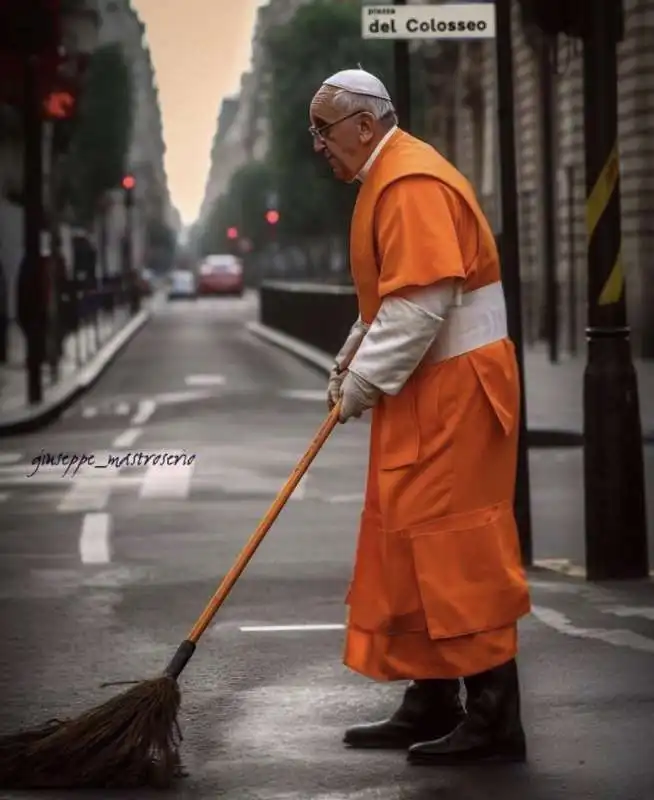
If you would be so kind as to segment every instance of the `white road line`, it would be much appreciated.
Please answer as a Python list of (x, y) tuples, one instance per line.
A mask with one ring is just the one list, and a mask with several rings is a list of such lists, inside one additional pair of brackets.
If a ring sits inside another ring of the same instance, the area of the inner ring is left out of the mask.
[(5, 453), (0, 455), (0, 465), (14, 464), (21, 461), (24, 455), (15, 453)]
[(130, 412), (130, 407), (128, 403), (119, 403), (115, 409), (115, 414), (122, 416), (126, 416)]
[(654, 654), (654, 639), (640, 635), (629, 630), (619, 629), (604, 629), (598, 628), (594, 629), (577, 627), (563, 614), (551, 608), (535, 606), (531, 609), (534, 616), (546, 625), (560, 633), (575, 638), (590, 639), (621, 647)]
[(650, 621), (654, 621), (654, 607), (639, 607), (617, 606), (610, 606), (602, 609), (602, 612), (624, 618), (628, 617), (645, 619)]
[(129, 428), (118, 436), (116, 438), (113, 443), (113, 447), (121, 449), (124, 448), (129, 448), (133, 446), (141, 434), (143, 429), (138, 427), (136, 428)]
[(289, 499), (291, 501), (300, 501), (306, 499), (307, 487), (307, 483), (308, 477), (306, 474), (300, 481), (294, 490)]
[(76, 477), (71, 479), (74, 483), (57, 506), (57, 511), (61, 513), (101, 511), (105, 508), (109, 500), (113, 485), (112, 477), (108, 478), (104, 471), (100, 470), (77, 475)]
[(149, 465), (145, 474), (139, 495), (142, 499), (161, 498), (170, 498), (183, 499), (187, 497), (190, 491), (192, 478), (195, 466), (194, 461), (189, 464), (180, 463), (169, 465)]
[(97, 416), (98, 412), (97, 408), (93, 407), (87, 407), (82, 410), (82, 417), (86, 419), (93, 418)]
[(158, 404), (154, 400), (148, 399), (139, 402), (137, 412), (131, 421), (131, 424), (137, 426), (145, 424), (150, 418), (156, 409)]
[(225, 385), (225, 376), (216, 374), (214, 375), (203, 374), (205, 375), (194, 375), (186, 376), (185, 383), (190, 386), (208, 386)]
[(342, 624), (299, 624), (295, 625), (280, 625), (258, 626), (245, 626), (238, 628), (242, 632), (283, 632), (306, 631), (320, 631), (343, 630), (346, 627)]
[(336, 495), (328, 498), (328, 502), (333, 504), (337, 504), (358, 503), (363, 501), (364, 497), (363, 493), (357, 493), (355, 494), (350, 494)]
[(325, 391), (321, 389), (322, 390), (283, 390), (277, 393), (279, 396), (291, 399), (303, 400), (317, 402), (326, 402), (326, 395)]
[(79, 549), (81, 561), (86, 564), (105, 564), (111, 561), (110, 533), (111, 529), (111, 516), (106, 513), (87, 513), (83, 520), (79, 544)]
[(189, 402), (195, 400), (205, 399), (211, 397), (212, 393), (206, 390), (191, 390), (187, 391), (171, 392), (156, 395), (158, 404), (163, 405)]

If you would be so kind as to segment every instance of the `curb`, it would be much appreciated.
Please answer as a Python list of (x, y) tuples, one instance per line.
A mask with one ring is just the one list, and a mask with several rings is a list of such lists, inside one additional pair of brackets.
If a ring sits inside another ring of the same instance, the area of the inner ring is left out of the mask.
[(141, 311), (117, 333), (72, 377), (65, 381), (52, 392), (50, 397), (36, 408), (24, 409), (8, 414), (0, 423), (0, 438), (33, 432), (46, 426), (52, 422), (68, 407), (83, 394), (90, 389), (123, 349), (151, 318), (152, 308), (146, 308)]
[[(248, 331), (258, 338), (291, 354), (323, 374), (328, 374), (332, 366), (333, 360), (329, 354), (286, 334), (280, 332), (258, 322), (249, 322), (247, 326)], [(583, 434), (579, 431), (538, 428), (530, 428), (528, 432), (528, 447), (534, 449), (579, 448), (583, 445)], [(646, 432), (643, 438), (645, 445), (654, 445), (654, 432)]]

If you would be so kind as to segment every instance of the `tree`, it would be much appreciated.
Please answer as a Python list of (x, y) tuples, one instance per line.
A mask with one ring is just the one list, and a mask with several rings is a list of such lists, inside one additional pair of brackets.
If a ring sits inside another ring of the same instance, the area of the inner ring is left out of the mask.
[(90, 223), (99, 199), (107, 191), (119, 186), (125, 173), (132, 133), (133, 117), (133, 93), (131, 71), (119, 44), (109, 44), (98, 48), (92, 57), (88, 74), (80, 101), (80, 105), (65, 166), (66, 186), (72, 205), (82, 223)]
[(169, 226), (161, 220), (156, 218), (149, 218), (147, 222), (146, 234), (149, 253), (149, 266), (156, 272), (166, 272), (173, 264), (177, 249), (177, 237), (175, 231)]
[[(300, 237), (342, 234), (348, 226), (356, 189), (335, 181), (326, 162), (315, 155), (307, 129), (310, 100), (326, 76), (345, 68), (351, 68), (360, 63), (363, 68), (377, 75), (392, 89), (393, 83), (393, 42), (365, 40), (361, 36), (361, 11), (358, 3), (342, 3), (331, 0), (314, 0), (298, 9), (290, 22), (273, 28), (263, 42), (270, 66), (270, 103), (268, 111), (271, 127), (270, 157), (280, 198), (280, 233), (282, 241), (293, 241)], [(419, 120), (424, 99), (417, 84), (413, 99)], [(418, 134), (419, 125), (412, 128)]]
[(231, 178), (227, 192), (217, 199), (209, 213), (208, 220), (201, 239), (201, 249), (206, 254), (232, 250), (233, 242), (227, 238), (227, 228), (236, 227), (240, 238), (249, 240), (255, 252), (261, 249), (269, 242), (270, 230), (265, 218), (269, 200), (274, 190), (274, 173), (268, 163), (256, 161), (245, 163)]

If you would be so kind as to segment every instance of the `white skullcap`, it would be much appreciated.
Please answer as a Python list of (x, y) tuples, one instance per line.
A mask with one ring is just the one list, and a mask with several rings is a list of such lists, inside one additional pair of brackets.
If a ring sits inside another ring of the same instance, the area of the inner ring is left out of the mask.
[(391, 102), (391, 98), (384, 84), (375, 76), (360, 68), (358, 69), (348, 69), (340, 71), (325, 80), (323, 85), (342, 89), (357, 94), (373, 97)]

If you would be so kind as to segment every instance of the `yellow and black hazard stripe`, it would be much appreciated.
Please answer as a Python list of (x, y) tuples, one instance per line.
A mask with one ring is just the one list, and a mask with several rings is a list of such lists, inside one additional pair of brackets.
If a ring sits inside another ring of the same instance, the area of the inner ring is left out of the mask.
[[(589, 253), (589, 264), (594, 265), (610, 264), (609, 269), (598, 298), (598, 304), (604, 306), (620, 302), (624, 291), (625, 281), (621, 249), (620, 232), (619, 161), (617, 141), (611, 150), (594, 186), (587, 199), (586, 213)], [(598, 248), (602, 249), (601, 253), (597, 252)], [(607, 246), (611, 252), (606, 252)]]

